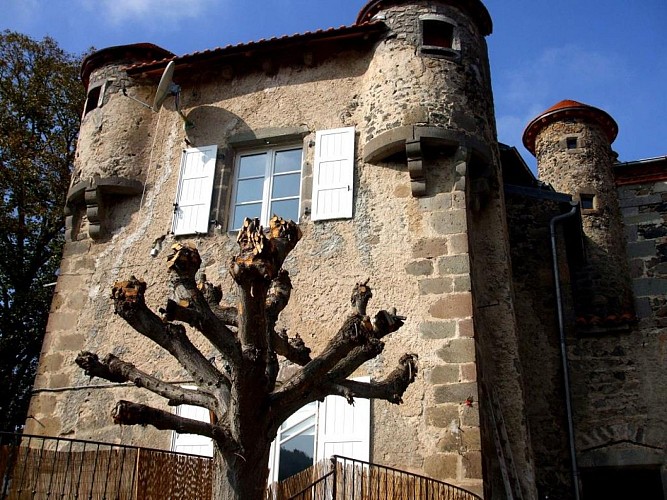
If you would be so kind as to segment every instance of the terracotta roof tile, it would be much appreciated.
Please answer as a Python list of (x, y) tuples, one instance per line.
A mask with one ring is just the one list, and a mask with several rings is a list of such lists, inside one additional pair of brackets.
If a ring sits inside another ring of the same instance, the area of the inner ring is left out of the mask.
[(270, 47), (275, 44), (313, 40), (323, 40), (348, 35), (360, 34), (385, 29), (384, 22), (367, 22), (366, 23), (322, 29), (307, 32), (261, 39), (253, 41), (198, 51), (179, 56), (169, 57), (159, 60), (134, 64), (124, 68), (130, 73), (140, 73), (145, 70), (153, 69), (157, 66), (163, 66), (172, 60), (179, 62), (186, 62), (197, 59), (205, 59), (211, 56), (223, 56), (227, 54), (237, 53), (252, 49), (262, 49)]
[(618, 133), (618, 126), (614, 119), (606, 112), (598, 108), (572, 100), (562, 100), (549, 108), (532, 120), (526, 128), (523, 135), (523, 141), (524, 145), (531, 153), (535, 154), (535, 143), (536, 137), (543, 128), (556, 121), (567, 118), (584, 118), (596, 122), (602, 127), (611, 143), (614, 141)]

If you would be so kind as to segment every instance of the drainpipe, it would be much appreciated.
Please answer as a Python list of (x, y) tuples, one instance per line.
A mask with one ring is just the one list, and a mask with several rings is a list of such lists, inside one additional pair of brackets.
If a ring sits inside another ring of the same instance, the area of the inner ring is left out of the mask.
[(571, 462), (571, 471), (575, 500), (580, 500), (579, 482), (578, 479), (579, 474), (577, 465), (571, 397), (569, 375), (569, 367), (566, 346), (562, 297), (556, 242), (556, 223), (575, 215), (579, 205), (575, 202), (570, 202), (572, 206), (571, 210), (567, 213), (559, 215), (551, 219), (550, 224), (552, 259), (555, 287), (559, 328), (560, 345), (565, 395), (566, 412), (568, 428), (569, 447)]

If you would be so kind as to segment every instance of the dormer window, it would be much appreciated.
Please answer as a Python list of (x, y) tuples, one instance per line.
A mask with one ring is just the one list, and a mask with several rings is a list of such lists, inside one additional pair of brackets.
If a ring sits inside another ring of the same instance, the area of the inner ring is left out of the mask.
[(460, 47), (460, 42), (457, 36), (457, 31), (455, 22), (443, 16), (437, 15), (425, 15), (420, 18), (422, 39), (421, 52), (429, 55), (442, 56), (450, 58), (458, 58)]

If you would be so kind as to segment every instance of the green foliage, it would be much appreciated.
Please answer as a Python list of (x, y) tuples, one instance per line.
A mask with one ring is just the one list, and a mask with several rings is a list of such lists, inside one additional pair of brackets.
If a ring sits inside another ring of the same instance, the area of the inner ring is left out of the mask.
[(34, 375), (46, 325), (53, 288), (43, 286), (55, 281), (62, 247), (64, 223), (63, 210), (75, 153), (76, 141), (85, 94), (79, 79), (80, 60), (64, 52), (50, 37), (38, 42), (19, 33), (4, 31), (0, 35), (0, 382), (0, 430), (14, 430), (25, 421)]

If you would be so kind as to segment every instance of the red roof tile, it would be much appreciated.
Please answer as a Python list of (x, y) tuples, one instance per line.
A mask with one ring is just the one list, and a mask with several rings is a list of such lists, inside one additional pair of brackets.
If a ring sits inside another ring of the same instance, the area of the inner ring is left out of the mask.
[(370, 22), (348, 26), (343, 26), (336, 28), (323, 29), (296, 34), (265, 39), (199, 51), (179, 56), (169, 57), (159, 60), (134, 64), (125, 68), (131, 75), (141, 73), (164, 67), (172, 59), (178, 63), (187, 63), (214, 57), (218, 58), (241, 53), (251, 50), (263, 50), (271, 48), (277, 48), (284, 44), (303, 43), (314, 41), (324, 41), (345, 38), (363, 37), (368, 34), (384, 31), (387, 27), (381, 22)]

